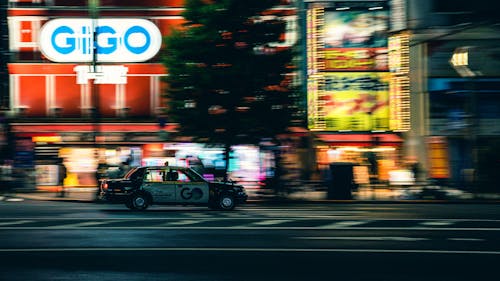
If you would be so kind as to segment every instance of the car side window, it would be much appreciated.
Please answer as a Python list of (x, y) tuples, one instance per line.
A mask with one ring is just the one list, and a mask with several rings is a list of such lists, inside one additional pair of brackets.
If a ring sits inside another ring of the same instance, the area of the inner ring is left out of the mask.
[(148, 170), (145, 175), (145, 181), (150, 182), (163, 182), (164, 174), (165, 173), (161, 170)]
[(177, 181), (178, 177), (177, 171), (173, 170), (169, 170), (169, 171), (165, 173), (165, 181)]
[(182, 171), (178, 171), (178, 181), (187, 182), (191, 182), (192, 180)]

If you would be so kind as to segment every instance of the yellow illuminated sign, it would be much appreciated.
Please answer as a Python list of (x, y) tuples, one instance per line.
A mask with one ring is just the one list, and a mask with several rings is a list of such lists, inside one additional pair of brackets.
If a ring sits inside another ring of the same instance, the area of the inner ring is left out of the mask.
[(409, 67), (409, 33), (403, 31), (402, 33), (394, 35), (389, 38), (389, 68), (392, 75), (390, 85), (389, 96), (390, 94), (390, 129), (394, 131), (408, 131), (410, 128), (410, 90)]
[(383, 72), (370, 72), (344, 73), (324, 73), (324, 84), (317, 93), (315, 101), (309, 100), (310, 107), (314, 107), (318, 112), (313, 115), (309, 115), (309, 121), (310, 129), (315, 130), (329, 130), (338, 131), (345, 130), (354, 131), (385, 130), (389, 130), (389, 86), (390, 74)]
[(32, 139), (33, 142), (38, 143), (54, 143), (61, 142), (62, 140), (61, 136), (33, 136)]
[(324, 50), (324, 70), (327, 71), (388, 71), (387, 48), (331, 48)]

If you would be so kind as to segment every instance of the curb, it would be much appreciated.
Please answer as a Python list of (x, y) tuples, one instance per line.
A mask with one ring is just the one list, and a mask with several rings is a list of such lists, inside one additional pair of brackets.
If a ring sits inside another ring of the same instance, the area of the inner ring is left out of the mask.
[[(337, 199), (313, 199), (309, 200), (305, 199), (250, 199), (245, 203), (251, 205), (259, 205), (266, 204), (279, 205), (302, 204), (375, 204), (373, 203), (382, 204), (499, 204), (500, 200), (496, 199), (464, 199), (442, 200), (434, 199), (412, 200), (408, 199), (398, 200), (399, 199), (391, 200), (384, 199), (378, 200), (356, 199), (341, 200)], [(13, 197), (26, 199), (30, 200), (47, 201), (73, 202), (84, 203), (106, 203), (94, 199), (67, 197), (52, 197), (34, 194), (32, 193), (16, 193), (18, 194), (4, 195), (4, 197)]]

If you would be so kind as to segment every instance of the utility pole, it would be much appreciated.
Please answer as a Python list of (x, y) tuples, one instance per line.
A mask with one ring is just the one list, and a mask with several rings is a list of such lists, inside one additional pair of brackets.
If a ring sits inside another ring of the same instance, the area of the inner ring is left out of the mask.
[[(96, 85), (95, 76), (90, 85), (91, 89), (91, 94), (93, 109), (91, 112), (92, 116), (91, 117), (93, 121), (93, 136), (94, 150), (96, 169), (99, 163), (100, 153), (99, 149), (100, 135), (100, 115), (99, 102), (100, 102), (98, 85)], [(89, 13), (92, 19), (92, 35), (93, 39), (92, 48), (92, 54), (91, 73), (97, 73), (98, 51), (98, 46), (97, 42), (98, 32), (97, 33), (99, 13), (100, 0), (88, 0), (88, 5)], [(99, 185), (99, 182), (96, 183)]]

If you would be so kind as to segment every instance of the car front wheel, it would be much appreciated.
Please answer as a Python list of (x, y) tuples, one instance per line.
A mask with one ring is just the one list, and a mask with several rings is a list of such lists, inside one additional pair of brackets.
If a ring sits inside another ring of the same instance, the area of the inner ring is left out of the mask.
[(219, 208), (223, 210), (230, 210), (234, 209), (235, 205), (234, 197), (232, 195), (228, 194), (222, 194), (219, 199)]
[(126, 204), (127, 207), (133, 210), (144, 210), (148, 208), (149, 204), (149, 200), (145, 193), (136, 193), (131, 196), (129, 200)]

